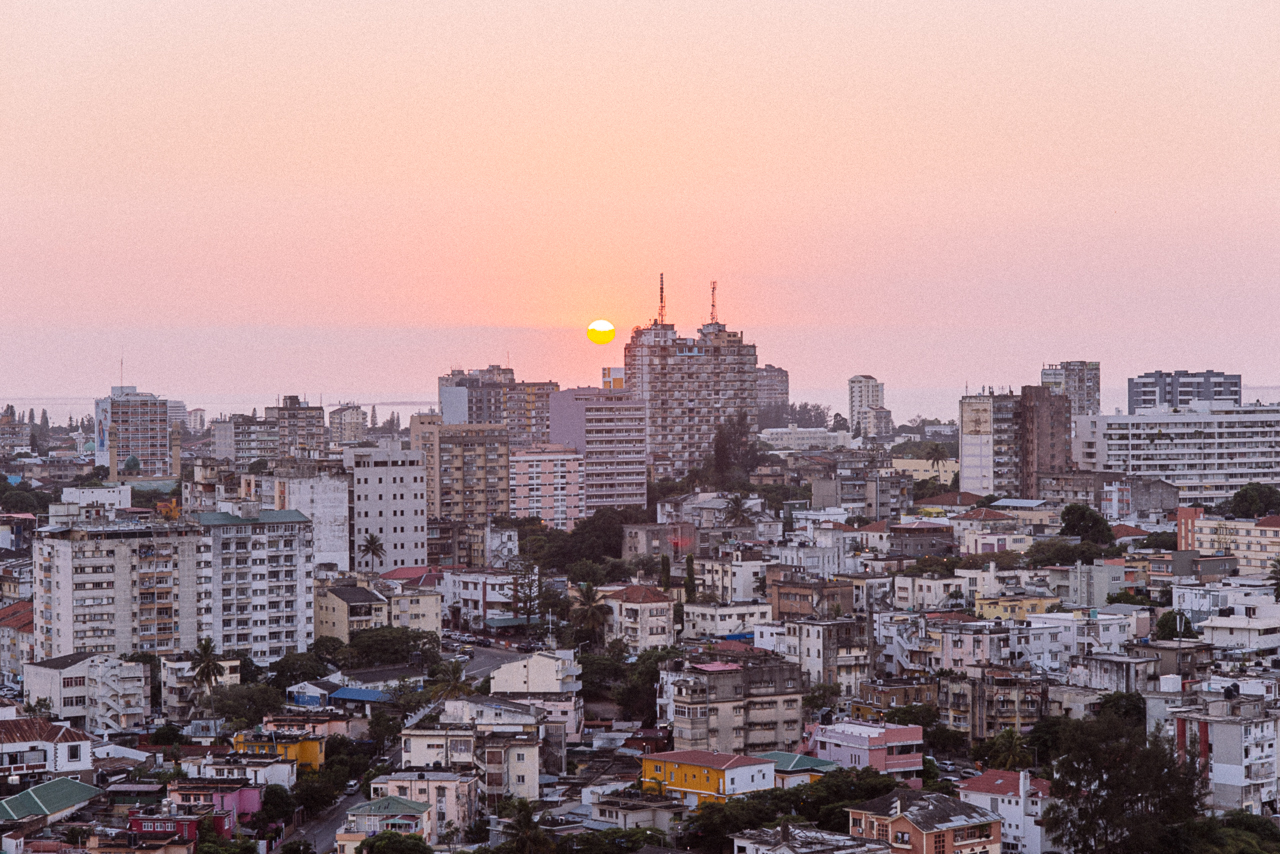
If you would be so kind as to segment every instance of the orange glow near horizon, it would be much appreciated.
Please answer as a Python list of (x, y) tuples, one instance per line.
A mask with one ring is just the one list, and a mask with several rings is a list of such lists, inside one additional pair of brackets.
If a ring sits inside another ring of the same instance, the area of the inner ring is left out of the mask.
[[(22, 392), (100, 393), (124, 348), (144, 385), (191, 397), (258, 383), (271, 395), (297, 381), (330, 388), (430, 389), (447, 368), (512, 359), (519, 375), (596, 384), (601, 365), (621, 364), (624, 340), (656, 314), (658, 270), (666, 273), (668, 316), (688, 335), (709, 316), (708, 281), (718, 279), (720, 319), (758, 344), (761, 360), (789, 368), (793, 387), (835, 404), (850, 373), (874, 373), (894, 389), (941, 389), (941, 401), (965, 384), (1031, 382), (1043, 361), (1101, 359), (1106, 386), (1153, 367), (1241, 371), (1253, 385), (1280, 385), (1267, 342), (1280, 301), (1280, 5), (1164, 3), (754, 3), (683, 8), (655, 2), (534, 4), (313, 3), (297, 10), (250, 4), (85, 3), (9, 6), (0, 15), (0, 274), (9, 306), (32, 320), (0, 345)], [(371, 365), (314, 355), (345, 335), (362, 342), (413, 342), (409, 357)], [(231, 379), (238, 361), (213, 351), (232, 337), (249, 347), (255, 370)], [(592, 346), (580, 330), (602, 316), (617, 324), (616, 340)], [(146, 340), (173, 342), (166, 359), (150, 359)]]

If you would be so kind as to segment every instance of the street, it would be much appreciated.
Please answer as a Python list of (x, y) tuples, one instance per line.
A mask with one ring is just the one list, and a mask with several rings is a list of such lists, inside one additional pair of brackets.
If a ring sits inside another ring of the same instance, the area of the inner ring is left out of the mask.
[(336, 833), (345, 824), (347, 809), (365, 800), (360, 793), (343, 798), (319, 816), (303, 824), (299, 832), (290, 839), (309, 842), (318, 854), (324, 854), (334, 849)]
[(466, 674), (468, 678), (478, 681), (482, 680), (495, 668), (505, 663), (527, 656), (529, 653), (521, 653), (513, 649), (502, 648), (497, 646), (491, 647), (476, 646), (474, 652), (470, 653), (473, 657), (466, 667)]

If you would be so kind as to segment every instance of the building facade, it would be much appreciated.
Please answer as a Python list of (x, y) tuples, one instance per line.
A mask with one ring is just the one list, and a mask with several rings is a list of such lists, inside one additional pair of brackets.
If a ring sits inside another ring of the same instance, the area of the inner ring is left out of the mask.
[(1050, 389), (1052, 393), (1062, 395), (1070, 400), (1072, 416), (1087, 415), (1097, 415), (1100, 411), (1100, 363), (1085, 361), (1065, 361), (1058, 364), (1051, 364), (1041, 369), (1041, 385)]
[(583, 456), (586, 515), (605, 507), (619, 508), (646, 505), (646, 409), (643, 401), (625, 391), (606, 389), (576, 388), (554, 393), (551, 397), (551, 441), (574, 449)]
[(506, 427), (501, 423), (446, 424), (438, 414), (414, 414), (410, 420), (410, 449), (422, 453), (426, 472), (426, 516), (482, 526), (491, 516), (508, 515), (510, 511), (510, 447)]
[(265, 419), (276, 421), (278, 441), (277, 457), (282, 458), (319, 459), (326, 448), (325, 416), (323, 407), (311, 405), (297, 395), (285, 395), (278, 406), (264, 408)]
[(1194, 373), (1182, 370), (1167, 372), (1156, 370), (1128, 380), (1128, 414), (1133, 415), (1141, 409), (1158, 408), (1181, 408), (1196, 400), (1216, 404), (1234, 404), (1238, 407), (1242, 402), (1242, 390), (1241, 375), (1207, 370)]
[(757, 386), (758, 406), (762, 409), (769, 407), (787, 407), (790, 401), (789, 394), (789, 373), (784, 369), (768, 364), (757, 369)]
[(548, 444), (513, 450), (511, 456), (511, 511), (513, 516), (524, 517), (537, 516), (551, 527), (570, 532), (578, 521), (586, 516), (586, 487), (583, 455), (570, 446)]
[(177, 477), (179, 472), (174, 470), (171, 437), (173, 430), (169, 415), (168, 401), (153, 394), (139, 392), (135, 386), (112, 387), (110, 396), (95, 400), (95, 465), (112, 466), (111, 477), (123, 471), (131, 457), (138, 462), (137, 474), (146, 477)]

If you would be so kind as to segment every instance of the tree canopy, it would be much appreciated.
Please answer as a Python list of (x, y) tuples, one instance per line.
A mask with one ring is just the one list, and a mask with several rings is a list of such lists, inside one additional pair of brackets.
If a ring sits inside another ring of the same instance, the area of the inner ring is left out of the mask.
[(1060, 535), (1066, 537), (1079, 537), (1082, 541), (1104, 546), (1113, 544), (1115, 539), (1114, 533), (1104, 517), (1090, 506), (1083, 504), (1069, 504), (1063, 509), (1061, 516), (1063, 524)]
[(1273, 486), (1251, 482), (1243, 486), (1230, 498), (1220, 504), (1217, 509), (1222, 514), (1245, 518), (1258, 518), (1264, 516), (1280, 514), (1280, 490)]
[[(1182, 612), (1177, 610), (1170, 610), (1161, 615), (1157, 621), (1156, 628), (1156, 634), (1157, 640), (1173, 640), (1179, 638), (1197, 638), (1198, 634), (1193, 627), (1190, 618)], [(1178, 630), (1181, 624), (1181, 631)]]

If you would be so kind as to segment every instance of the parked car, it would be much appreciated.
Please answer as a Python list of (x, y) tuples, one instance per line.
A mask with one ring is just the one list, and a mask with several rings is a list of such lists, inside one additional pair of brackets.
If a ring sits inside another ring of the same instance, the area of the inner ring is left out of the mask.
[(955, 783), (959, 783), (961, 778), (954, 776), (949, 775), (947, 776), (943, 776), (940, 778), (941, 780)]
[(939, 769), (948, 772), (953, 772), (957, 770), (957, 767), (955, 763), (948, 761), (938, 761), (936, 763)]
[(485, 647), (487, 648), (492, 647), (493, 643), (492, 639), (485, 637), (481, 637), (476, 640), (476, 645)]
[(535, 651), (533, 646), (528, 643), (521, 643), (515, 647), (518, 652), (525, 653), (531, 653)]
[(350, 780), (345, 787), (345, 795), (351, 795), (356, 794), (360, 789), (360, 784), (358, 780)]
[(982, 776), (983, 772), (975, 769), (965, 769), (960, 772), (961, 776), (965, 778), (972, 778)]

